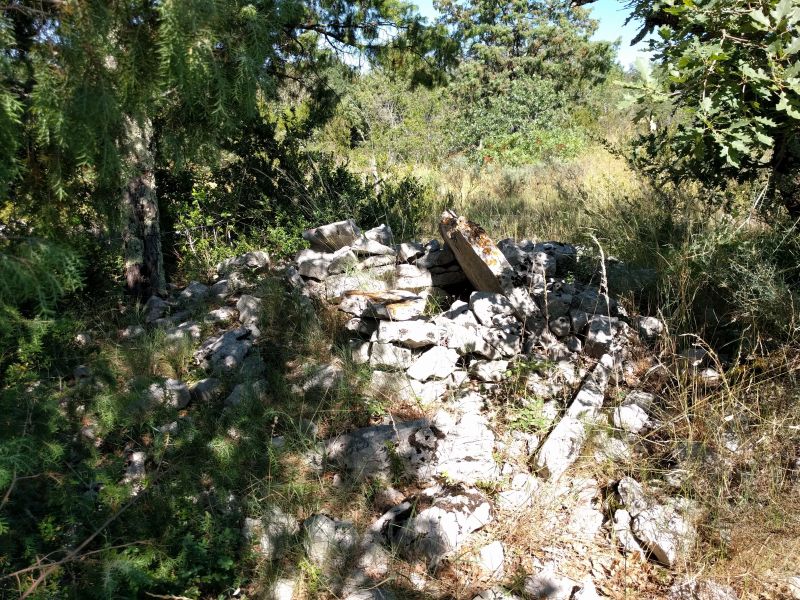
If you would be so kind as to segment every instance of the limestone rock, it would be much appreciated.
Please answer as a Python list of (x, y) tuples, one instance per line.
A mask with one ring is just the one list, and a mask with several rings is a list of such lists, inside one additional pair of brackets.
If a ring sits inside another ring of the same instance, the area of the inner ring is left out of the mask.
[(308, 559), (324, 573), (334, 573), (342, 568), (348, 557), (356, 546), (358, 539), (356, 531), (351, 523), (340, 521), (336, 521), (325, 515), (318, 514), (306, 519), (303, 524), (304, 539), (303, 543)]
[(179, 294), (178, 298), (181, 303), (185, 305), (193, 305), (203, 301), (210, 295), (209, 287), (197, 281), (193, 281)]
[(738, 600), (738, 596), (735, 591), (731, 587), (717, 583), (711, 580), (703, 580), (687, 579), (675, 582), (671, 587), (669, 593), (669, 600)]
[(260, 554), (270, 561), (281, 558), (289, 549), (293, 538), (299, 533), (299, 525), (296, 519), (276, 505), (270, 505), (266, 510), (264, 515), (259, 519), (246, 518), (243, 530), (244, 538), (249, 541), (258, 541)]
[(379, 243), (388, 246), (392, 244), (394, 240), (393, 232), (389, 226), (385, 224), (382, 224), (364, 232), (364, 236), (368, 239)]
[(184, 383), (175, 379), (167, 379), (160, 383), (154, 383), (150, 385), (147, 392), (148, 398), (151, 402), (159, 404), (165, 404), (178, 409), (183, 409), (189, 404), (191, 397), (188, 386)]
[(495, 541), (483, 547), (479, 550), (478, 561), (478, 565), (487, 575), (490, 579), (502, 579), (504, 575), (504, 549), (501, 541)]
[(123, 481), (126, 483), (132, 483), (143, 479), (146, 475), (146, 470), (145, 465), (147, 458), (146, 452), (141, 451), (133, 451), (128, 458), (128, 463)]
[(370, 366), (376, 369), (395, 370), (404, 370), (411, 366), (413, 359), (412, 351), (408, 349), (389, 343), (376, 342), (371, 345)]
[(399, 259), (405, 262), (410, 262), (423, 255), (425, 251), (425, 249), (423, 245), (417, 242), (406, 242), (401, 244), (397, 248), (397, 255)]
[(360, 237), (353, 242), (350, 246), (351, 250), (357, 255), (376, 256), (389, 256), (394, 257), (396, 251), (391, 247), (365, 237)]
[(226, 325), (232, 323), (236, 318), (236, 312), (232, 307), (224, 306), (219, 308), (209, 311), (204, 318), (204, 322), (211, 324), (215, 324)]
[(324, 397), (333, 392), (342, 380), (343, 374), (342, 368), (338, 363), (334, 363), (318, 365), (311, 370), (306, 376), (300, 385), (294, 386), (293, 391), (307, 397), (311, 396)]
[(478, 291), (505, 295), (518, 317), (526, 326), (529, 331), (537, 331), (541, 329), (541, 312), (526, 290), (515, 286), (516, 273), (508, 261), (482, 228), (450, 211), (446, 211), (442, 216), (440, 228), (443, 238), (456, 257), (465, 275)]
[(240, 404), (244, 399), (251, 398), (263, 401), (268, 398), (268, 383), (264, 380), (260, 380), (249, 383), (241, 383), (236, 385), (233, 389), (230, 395), (225, 399), (225, 406), (234, 406)]
[(534, 477), (527, 473), (517, 473), (512, 479), (508, 489), (503, 489), (497, 496), (498, 506), (501, 510), (514, 512), (527, 508), (532, 504), (534, 496), (539, 487), (539, 481)]
[(303, 239), (309, 242), (313, 250), (325, 252), (333, 252), (345, 246), (349, 246), (361, 236), (361, 231), (352, 220), (345, 220), (321, 226), (304, 231), (302, 235)]
[(469, 306), (481, 324), (488, 327), (491, 327), (501, 323), (507, 322), (509, 316), (513, 318), (514, 313), (514, 309), (507, 298), (503, 294), (483, 292), (473, 292), (470, 296)]
[(416, 320), (410, 320), (408, 321), (380, 321), (378, 328), (378, 341), (382, 343), (398, 343), (409, 348), (420, 348), (437, 344), (439, 341), (441, 333), (439, 328), (434, 324), (429, 322)]
[(452, 349), (436, 346), (425, 352), (416, 359), (407, 372), (409, 376), (420, 381), (426, 381), (433, 378), (438, 379), (443, 379), (452, 374), (455, 369), (458, 358), (458, 353)]
[(251, 251), (240, 256), (226, 259), (216, 265), (215, 269), (220, 276), (230, 275), (233, 271), (240, 270), (245, 270), (258, 273), (267, 270), (270, 265), (270, 258), (266, 251)]
[(508, 369), (509, 362), (505, 360), (489, 361), (481, 360), (471, 362), (469, 372), (471, 376), (480, 381), (487, 382), (499, 382), (503, 380)]
[(423, 491), (417, 500), (417, 511), (412, 510), (412, 505), (408, 502), (398, 508), (404, 509), (393, 514), (386, 530), (390, 541), (409, 559), (424, 558), (430, 567), (436, 566), (443, 558), (459, 549), (467, 540), (470, 534), (492, 521), (491, 506), (487, 498), (478, 489), (458, 487), (444, 489), (439, 485)]
[(327, 270), (327, 274), (339, 274), (354, 269), (359, 268), (359, 263), (358, 258), (354, 252), (348, 247), (344, 247), (331, 254)]
[(171, 344), (177, 344), (186, 341), (191, 341), (200, 339), (202, 332), (200, 324), (195, 321), (186, 321), (174, 327), (171, 327), (165, 330), (165, 340)]
[(402, 290), (397, 290), (382, 292), (359, 291), (344, 292), (339, 306), (340, 310), (358, 317), (370, 317), (395, 321), (405, 321), (419, 317), (425, 309), (426, 301), (425, 297)]
[(305, 249), (298, 252), (296, 259), (298, 273), (304, 277), (319, 280), (323, 280), (327, 278), (331, 265), (334, 260), (334, 254), (314, 251), (314, 250)]
[(215, 378), (207, 378), (197, 382), (190, 387), (190, 391), (191, 399), (196, 402), (201, 402), (205, 403), (213, 401), (217, 399), (221, 396), (223, 389), (222, 382)]
[(652, 343), (658, 340), (664, 331), (664, 324), (657, 318), (650, 316), (643, 316), (638, 319), (636, 324), (639, 335), (645, 342)]
[(598, 358), (611, 351), (611, 345), (618, 331), (617, 319), (603, 315), (594, 315), (589, 322), (589, 329), (586, 337), (585, 348), (586, 354), (592, 357)]
[(242, 295), (237, 302), (236, 307), (239, 313), (239, 320), (243, 325), (258, 324), (262, 311), (262, 302), (259, 298), (249, 295)]
[(159, 297), (154, 295), (148, 299), (143, 308), (145, 320), (145, 323), (149, 324), (159, 319), (164, 317), (169, 309), (169, 305), (166, 301)]
[(591, 374), (585, 381), (567, 410), (565, 415), (548, 436), (537, 455), (536, 466), (544, 475), (552, 479), (557, 479), (579, 456), (587, 435), (583, 420), (592, 420), (596, 418), (602, 405), (610, 371), (613, 366), (613, 360), (607, 354), (597, 364)]
[(636, 404), (624, 405), (615, 408), (613, 412), (613, 420), (614, 426), (629, 433), (638, 434), (651, 427), (651, 421), (649, 416), (646, 411)]
[(557, 574), (554, 563), (548, 563), (540, 572), (535, 575), (527, 577), (524, 582), (524, 592), (527, 597), (539, 600), (569, 600), (572, 596), (574, 588), (577, 586), (576, 582), (564, 576)]
[(487, 590), (485, 590), (473, 598), (473, 600), (520, 600), (520, 598), (507, 590), (499, 586)]
[(675, 505), (656, 505), (638, 513), (634, 517), (632, 529), (636, 537), (656, 558), (660, 562), (668, 566), (673, 566), (680, 560), (686, 559), (696, 538), (696, 531), (691, 523), (679, 513)]
[(646, 556), (646, 551), (636, 539), (632, 531), (632, 519), (630, 513), (624, 509), (617, 509), (614, 513), (612, 531), (614, 537), (625, 552), (629, 554), (638, 552), (642, 557)]
[(252, 342), (248, 339), (251, 334), (249, 329), (242, 327), (209, 338), (203, 342), (200, 347), (195, 353), (196, 360), (203, 368), (217, 370), (229, 374), (241, 368), (245, 358), (252, 346)]

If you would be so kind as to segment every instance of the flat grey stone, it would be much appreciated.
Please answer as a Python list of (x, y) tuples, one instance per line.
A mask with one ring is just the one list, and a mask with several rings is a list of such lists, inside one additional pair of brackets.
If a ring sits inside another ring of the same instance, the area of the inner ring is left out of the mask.
[(390, 227), (386, 224), (382, 224), (364, 232), (364, 236), (368, 239), (387, 246), (391, 245), (394, 241), (394, 236)]
[(438, 379), (443, 379), (452, 374), (455, 369), (458, 358), (458, 353), (454, 350), (439, 346), (435, 346), (425, 352), (416, 359), (407, 372), (409, 376), (420, 381), (426, 381), (433, 378)]
[(378, 329), (378, 341), (382, 343), (398, 343), (409, 348), (420, 348), (437, 344), (439, 341), (441, 333), (440, 329), (435, 324), (425, 321), (412, 320), (408, 321), (380, 321)]
[(412, 350), (389, 343), (376, 342), (371, 345), (371, 352), (369, 362), (371, 367), (376, 369), (393, 370), (404, 370), (411, 366), (413, 359)]
[(313, 250), (328, 252), (333, 252), (345, 246), (349, 246), (361, 236), (361, 231), (355, 223), (351, 220), (345, 220), (321, 226), (304, 231), (302, 235), (303, 239), (309, 242)]

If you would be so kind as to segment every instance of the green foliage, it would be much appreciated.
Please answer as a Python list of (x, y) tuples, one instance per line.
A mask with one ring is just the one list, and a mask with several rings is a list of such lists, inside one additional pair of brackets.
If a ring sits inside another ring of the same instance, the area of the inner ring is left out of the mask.
[(66, 295), (74, 292), (83, 286), (83, 265), (78, 255), (66, 247), (36, 239), (23, 239), (14, 244), (8, 243), (0, 252), (0, 376), (12, 376), (7, 370), (13, 366), (13, 377), (20, 377), (30, 368), (40, 369), (48, 367), (54, 350), (72, 331), (72, 326), (68, 320), (53, 318), (59, 301)]
[(603, 81), (613, 66), (613, 45), (606, 42), (594, 42), (589, 39), (597, 28), (597, 22), (590, 18), (588, 9), (581, 8), (566, 0), (507, 0), (500, 2), (489, 0), (436, 0), (435, 5), (442, 14), (442, 21), (452, 28), (459, 42), (469, 80), (478, 80), (488, 93), (492, 93), (492, 82), (510, 75), (512, 79), (528, 76), (539, 76), (551, 80), (557, 88), (569, 90), (573, 95), (580, 94), (589, 85)]
[(568, 158), (576, 156), (586, 145), (585, 135), (581, 129), (570, 124), (568, 111), (570, 101), (566, 92), (557, 90), (552, 80), (532, 76), (518, 79), (508, 79), (503, 81), (504, 86), (491, 95), (476, 87), (473, 94), (468, 94), (461, 102), (456, 124), (455, 147), (477, 155), (483, 161), (496, 160), (504, 164), (515, 165), (540, 161), (550, 158)]
[[(709, 185), (725, 185), (728, 180), (753, 181), (763, 173), (772, 175), (786, 205), (795, 215), (800, 204), (796, 179), (800, 157), (800, 64), (797, 60), (800, 42), (797, 25), (800, 21), (800, 7), (794, 0), (766, 0), (755, 3), (738, 0), (731, 2), (687, 2), (668, 0), (654, 3), (632, 2), (636, 14), (645, 18), (646, 30), (657, 30), (657, 35), (651, 43), (661, 64), (660, 77), (648, 77), (636, 87), (637, 94), (630, 99), (639, 105), (639, 119), (650, 119), (655, 106), (666, 103), (675, 118), (672, 126), (655, 128), (639, 141), (644, 160), (661, 156), (657, 166), (678, 179), (689, 175)], [(784, 187), (782, 178), (794, 178), (792, 186)]]

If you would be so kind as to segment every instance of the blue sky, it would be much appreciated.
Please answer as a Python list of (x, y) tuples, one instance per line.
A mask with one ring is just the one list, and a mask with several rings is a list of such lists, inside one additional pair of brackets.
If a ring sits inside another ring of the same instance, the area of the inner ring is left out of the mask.
[[(638, 30), (637, 25), (633, 23), (623, 26), (629, 12), (625, 7), (628, 2), (617, 0), (599, 0), (589, 5), (595, 18), (599, 21), (599, 28), (593, 39), (613, 41), (621, 37), (622, 42), (619, 48), (618, 58), (620, 63), (627, 67), (631, 66), (639, 55), (645, 56), (644, 45), (640, 43), (635, 47), (630, 47), (630, 42)], [(433, 9), (432, 0), (416, 0), (420, 13), (430, 19), (434, 19), (439, 14)]]

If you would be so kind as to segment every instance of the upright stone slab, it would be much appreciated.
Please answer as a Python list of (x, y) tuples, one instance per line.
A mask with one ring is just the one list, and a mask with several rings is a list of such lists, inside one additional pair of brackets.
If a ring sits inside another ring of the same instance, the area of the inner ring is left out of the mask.
[(577, 460), (587, 436), (584, 421), (595, 419), (601, 410), (610, 371), (613, 367), (613, 359), (606, 354), (597, 364), (578, 392), (562, 419), (551, 432), (537, 454), (536, 466), (540, 474), (553, 480), (559, 478), (569, 466)]
[(541, 315), (538, 308), (526, 290), (515, 286), (514, 277), (516, 272), (503, 254), (480, 226), (450, 211), (444, 211), (440, 223), (440, 232), (447, 245), (452, 251), (467, 278), (478, 291), (498, 293), (506, 296), (520, 319), (525, 323), (529, 330), (539, 330), (541, 326)]

